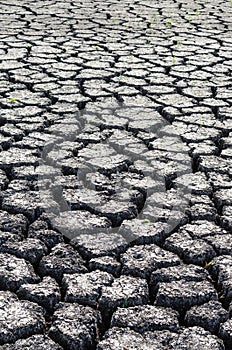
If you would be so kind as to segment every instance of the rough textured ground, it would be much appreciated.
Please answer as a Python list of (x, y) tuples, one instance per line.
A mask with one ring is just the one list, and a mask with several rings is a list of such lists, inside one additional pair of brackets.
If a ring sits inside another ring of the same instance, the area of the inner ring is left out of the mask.
[(0, 350), (39, 349), (96, 350), (232, 350), (232, 79), (232, 3), (228, 0), (122, 0), (6, 0), (0, 0), (0, 245)]

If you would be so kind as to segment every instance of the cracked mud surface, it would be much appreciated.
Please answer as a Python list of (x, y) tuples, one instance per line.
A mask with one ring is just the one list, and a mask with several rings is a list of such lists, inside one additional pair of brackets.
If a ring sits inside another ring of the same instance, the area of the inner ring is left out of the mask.
[(232, 59), (232, 1), (148, 0), (86, 0), (2, 1), (0, 7), (0, 265), (0, 350), (39, 349), (120, 350), (124, 349), (152, 350), (228, 350), (232, 348), (232, 85), (231, 77)]

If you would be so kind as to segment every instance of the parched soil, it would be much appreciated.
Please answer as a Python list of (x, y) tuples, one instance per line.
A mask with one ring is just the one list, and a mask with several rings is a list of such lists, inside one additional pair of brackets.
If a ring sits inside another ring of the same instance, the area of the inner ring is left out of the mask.
[(0, 0), (0, 284), (0, 350), (232, 350), (232, 77), (232, 4), (231, 0), (29, 0)]

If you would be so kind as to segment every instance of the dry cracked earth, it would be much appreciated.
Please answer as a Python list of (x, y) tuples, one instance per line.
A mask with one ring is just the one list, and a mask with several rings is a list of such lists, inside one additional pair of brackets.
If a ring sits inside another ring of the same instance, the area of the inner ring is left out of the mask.
[(0, 0), (0, 7), (0, 210), (0, 350), (56, 350), (61, 349), (74, 350), (232, 350), (232, 82), (231, 78), (232, 56), (232, 4), (230, 0), (104, 0)]

